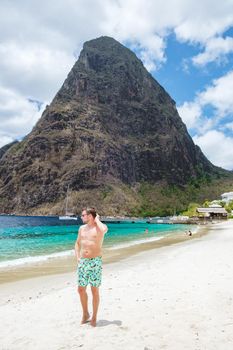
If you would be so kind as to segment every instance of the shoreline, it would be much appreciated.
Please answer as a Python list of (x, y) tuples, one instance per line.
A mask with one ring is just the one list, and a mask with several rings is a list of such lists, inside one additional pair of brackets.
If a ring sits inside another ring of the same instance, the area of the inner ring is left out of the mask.
[[(0, 285), (7, 283), (44, 276), (57, 275), (72, 272), (76, 270), (76, 260), (74, 255), (68, 255), (64, 257), (56, 257), (43, 261), (44, 260), (34, 263), (32, 262), (27, 264), (5, 267), (4, 269), (0, 268)], [(166, 236), (162, 236), (162, 239), (155, 240), (132, 245), (125, 247), (113, 249), (103, 248), (103, 264), (109, 264), (126, 259), (126, 258), (137, 254), (141, 252), (164, 247), (183, 242), (190, 241), (197, 238), (201, 238), (204, 235), (208, 234), (210, 228), (213, 224), (209, 224), (204, 226), (198, 226), (196, 232), (191, 236), (189, 236), (184, 233), (172, 233)]]

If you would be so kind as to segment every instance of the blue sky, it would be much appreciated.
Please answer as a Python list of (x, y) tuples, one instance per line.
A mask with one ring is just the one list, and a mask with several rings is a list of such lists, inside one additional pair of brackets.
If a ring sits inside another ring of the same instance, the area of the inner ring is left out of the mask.
[[(203, 67), (195, 66), (192, 62), (192, 58), (200, 52), (201, 46), (178, 42), (173, 34), (168, 37), (167, 42), (166, 55), (167, 57), (166, 62), (157, 72), (156, 70), (151, 72), (152, 74), (160, 83), (172, 97), (176, 102), (177, 106), (182, 106), (185, 101), (194, 101), (197, 93), (202, 91), (210, 85), (213, 80), (218, 79), (225, 75), (233, 69), (233, 54), (231, 53), (223, 57), (221, 61), (215, 61), (208, 63)], [(233, 110), (229, 113), (228, 113), (216, 123), (214, 130), (224, 130), (224, 135), (233, 138), (233, 128), (223, 128), (228, 123), (233, 122)], [(215, 108), (213, 104), (209, 103), (202, 108), (204, 114), (208, 119), (212, 119), (215, 114)], [(223, 33), (223, 37), (229, 36), (233, 37), (233, 28), (231, 28)], [(189, 127), (189, 132), (194, 138), (198, 130), (193, 127)]]
[(166, 53), (167, 58), (166, 62), (157, 72), (155, 71), (152, 72), (153, 76), (161, 83), (173, 98), (176, 102), (178, 106), (185, 101), (193, 100), (195, 96), (195, 92), (202, 89), (207, 84), (212, 75), (206, 70), (202, 70), (197, 68), (190, 63), (193, 56), (197, 55), (199, 51), (197, 47), (190, 44), (182, 43), (177, 41), (174, 35), (170, 35), (167, 40), (167, 44)]
[(169, 0), (169, 6), (162, 0), (85, 0), (34, 1), (24, 0), (18, 2), (14, 0), (2, 0), (0, 6), (0, 147), (29, 133), (39, 118), (46, 104), (49, 104), (75, 62), (85, 41), (104, 35), (111, 36), (134, 51), (154, 77), (167, 91), (176, 102), (178, 111), (195, 143), (199, 145), (206, 156), (216, 165), (233, 170), (233, 0), (218, 1), (214, 0), (203, 0), (200, 4), (193, 0)]

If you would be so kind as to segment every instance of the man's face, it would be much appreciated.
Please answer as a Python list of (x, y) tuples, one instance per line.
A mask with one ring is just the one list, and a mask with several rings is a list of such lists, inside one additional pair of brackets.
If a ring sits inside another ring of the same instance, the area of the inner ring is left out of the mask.
[(88, 215), (85, 210), (83, 212), (82, 210), (81, 218), (83, 222), (83, 223), (87, 223), (89, 219), (89, 215), (91, 214)]

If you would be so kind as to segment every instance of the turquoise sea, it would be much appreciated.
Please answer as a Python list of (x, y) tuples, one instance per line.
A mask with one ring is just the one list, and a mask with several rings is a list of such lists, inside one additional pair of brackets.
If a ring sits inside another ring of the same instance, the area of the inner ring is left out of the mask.
[[(0, 268), (19, 265), (32, 262), (45, 260), (60, 256), (64, 256), (74, 254), (74, 244), (77, 237), (77, 233), (81, 222), (72, 220), (64, 221), (60, 220), (56, 217), (0, 216)], [(107, 225), (109, 229), (104, 241), (104, 248), (109, 249), (117, 249), (128, 246), (161, 239), (167, 235), (174, 234), (190, 230), (195, 231), (195, 226), (176, 224), (171, 225), (167, 224), (163, 224), (133, 223), (111, 223)], [(148, 233), (144, 232), (148, 228)]]

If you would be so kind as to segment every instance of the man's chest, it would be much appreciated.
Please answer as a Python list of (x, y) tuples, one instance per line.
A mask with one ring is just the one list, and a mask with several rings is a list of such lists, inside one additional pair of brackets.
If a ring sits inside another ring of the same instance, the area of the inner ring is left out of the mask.
[(91, 228), (93, 229), (83, 229), (81, 235), (81, 240), (83, 240), (96, 241), (101, 240), (101, 235), (97, 233), (97, 232), (96, 228)]

